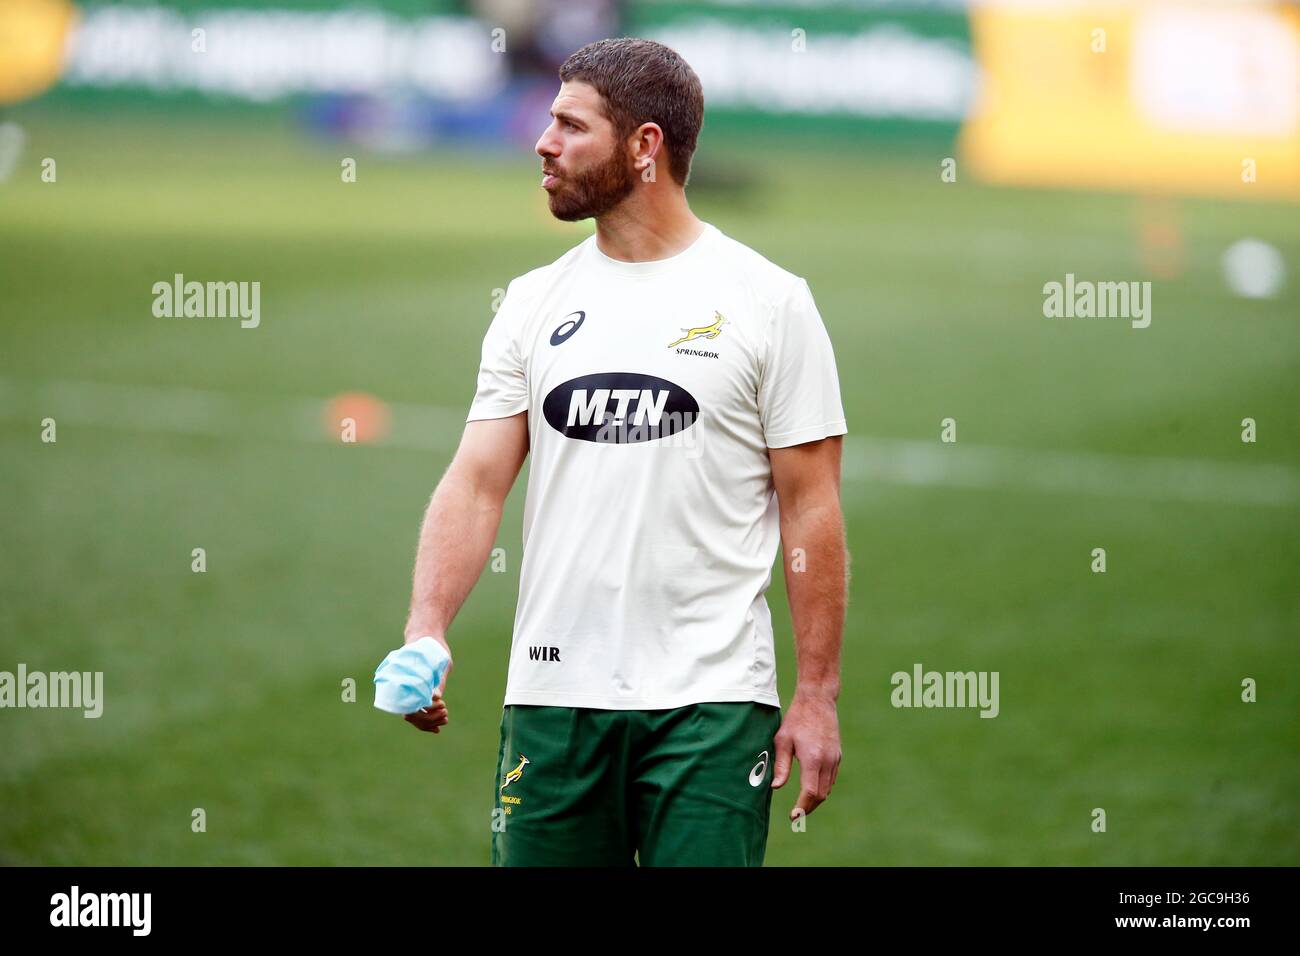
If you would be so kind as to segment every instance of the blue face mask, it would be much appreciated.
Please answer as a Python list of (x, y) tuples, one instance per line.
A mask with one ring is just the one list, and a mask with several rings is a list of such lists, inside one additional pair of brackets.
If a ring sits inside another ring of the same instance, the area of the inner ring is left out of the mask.
[(441, 684), (451, 660), (446, 648), (431, 636), (426, 636), (388, 654), (375, 671), (375, 707), (393, 714), (409, 714), (431, 706), (433, 692)]

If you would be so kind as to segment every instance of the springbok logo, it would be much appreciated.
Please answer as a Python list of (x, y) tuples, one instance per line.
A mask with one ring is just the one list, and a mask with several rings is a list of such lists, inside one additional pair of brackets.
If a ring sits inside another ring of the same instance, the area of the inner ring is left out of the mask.
[(707, 326), (694, 328), (681, 328), (687, 334), (673, 342), (669, 343), (668, 347), (673, 347), (685, 342), (700, 338), (714, 339), (720, 334), (722, 325), (726, 320), (719, 312), (715, 311), (715, 320), (713, 324)]
[(508, 786), (522, 777), (523, 771), (525, 766), (532, 762), (520, 752), (520, 762), (515, 768), (508, 772), (505, 778), (505, 782), (501, 785), (500, 790), (504, 790)]

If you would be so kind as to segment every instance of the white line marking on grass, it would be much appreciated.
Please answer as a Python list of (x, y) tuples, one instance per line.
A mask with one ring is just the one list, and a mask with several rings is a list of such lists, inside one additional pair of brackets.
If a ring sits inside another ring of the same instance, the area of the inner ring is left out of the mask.
[[(1036, 492), (1286, 507), (1300, 502), (1300, 472), (1288, 466), (1024, 449), (846, 435), (843, 476), (848, 482), (874, 482), (906, 486), (981, 489), (1019, 488)], [(144, 386), (65, 381), (26, 381), (0, 377), (0, 418), (37, 424), (46, 414), (70, 425), (231, 438), (342, 444), (325, 423), (326, 398), (276, 397), (168, 386)], [(458, 445), (468, 409), (389, 402), (391, 423), (388, 435), (373, 447), (452, 452)]]
[(1300, 502), (1300, 472), (1283, 465), (1234, 463), (1192, 459), (1123, 456), (1084, 452), (1066, 452), (875, 438), (858, 438), (845, 446), (844, 479), (916, 486), (938, 486), (976, 489), (1019, 488), (1041, 492), (1255, 505), (1286, 506)]
[[(38, 422), (48, 414), (61, 424), (218, 437), (341, 444), (337, 426), (331, 431), (326, 422), (326, 407), (332, 399), (283, 397), (172, 386), (146, 386), (64, 381), (24, 381), (0, 377), (0, 418)], [(386, 402), (392, 419), (388, 437), (375, 446), (420, 450), (455, 450), (470, 406), (462, 414), (451, 408)]]

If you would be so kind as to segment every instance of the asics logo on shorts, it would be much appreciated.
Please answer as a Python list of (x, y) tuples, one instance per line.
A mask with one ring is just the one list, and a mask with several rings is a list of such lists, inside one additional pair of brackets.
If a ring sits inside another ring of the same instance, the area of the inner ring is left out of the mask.
[(749, 776), (749, 782), (752, 787), (757, 787), (761, 785), (766, 774), (767, 766), (769, 758), (769, 753), (765, 750), (760, 755), (759, 761), (751, 770)]

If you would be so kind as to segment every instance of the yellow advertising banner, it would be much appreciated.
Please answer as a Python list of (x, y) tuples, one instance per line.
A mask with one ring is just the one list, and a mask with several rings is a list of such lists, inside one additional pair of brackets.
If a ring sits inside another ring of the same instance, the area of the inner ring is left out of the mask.
[(1294, 5), (1274, 3), (1154, 2), (1073, 4), (981, 3), (971, 10), (972, 37), (981, 72), (980, 93), (958, 141), (966, 168), (979, 179), (1010, 184), (1057, 185), (1167, 193), (1300, 198), (1300, 13)]
[(16, 102), (44, 91), (58, 81), (64, 62), (66, 36), (75, 16), (75, 8), (65, 0), (0, 0), (0, 105)]

